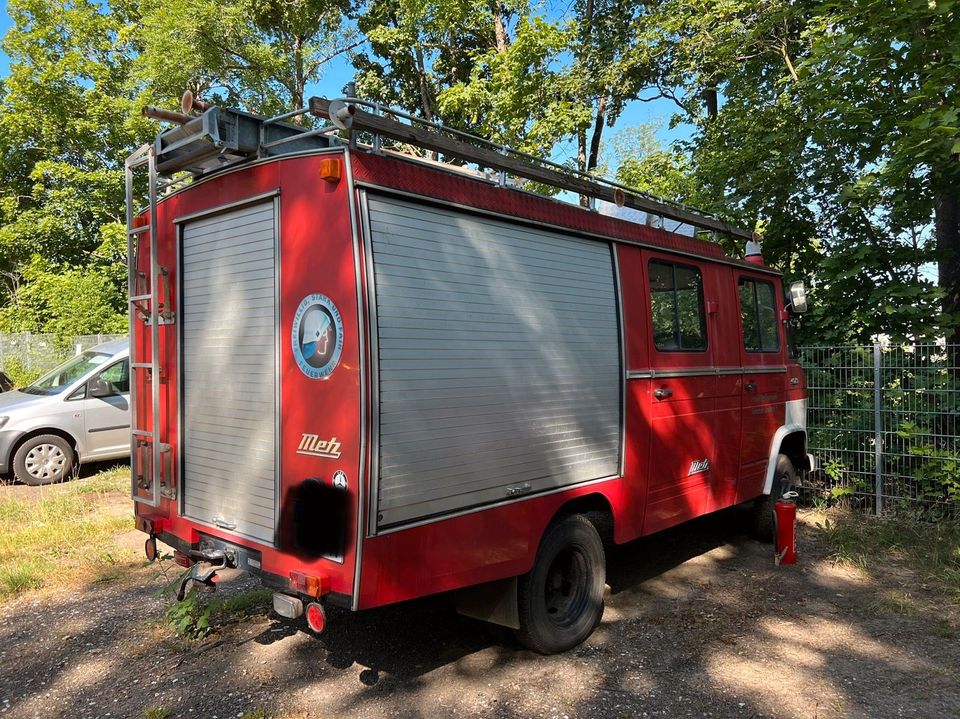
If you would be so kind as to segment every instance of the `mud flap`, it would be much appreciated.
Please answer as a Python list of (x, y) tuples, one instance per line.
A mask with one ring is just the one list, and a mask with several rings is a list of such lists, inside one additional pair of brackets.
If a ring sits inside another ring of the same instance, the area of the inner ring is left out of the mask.
[(459, 614), (518, 630), (520, 626), (517, 598), (517, 576), (466, 588), (456, 594), (456, 609)]

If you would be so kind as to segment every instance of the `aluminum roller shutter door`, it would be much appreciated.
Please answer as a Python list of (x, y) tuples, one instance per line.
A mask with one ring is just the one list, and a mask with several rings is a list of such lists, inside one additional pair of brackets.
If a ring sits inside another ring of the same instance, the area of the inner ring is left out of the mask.
[(370, 196), (368, 210), (374, 267), (379, 351), (379, 433), (378, 524), (386, 526), (507, 499), (517, 487), (524, 494), (618, 474), (621, 435), (621, 366), (614, 272), (610, 245), (448, 210)]
[(277, 394), (276, 343), (276, 250), (274, 204), (270, 201), (192, 222), (183, 226), (181, 255), (182, 281), (181, 326), (182, 442), (184, 514), (199, 521), (228, 528), (235, 523), (234, 532), (272, 544), (274, 540), (276, 499), (276, 409)]

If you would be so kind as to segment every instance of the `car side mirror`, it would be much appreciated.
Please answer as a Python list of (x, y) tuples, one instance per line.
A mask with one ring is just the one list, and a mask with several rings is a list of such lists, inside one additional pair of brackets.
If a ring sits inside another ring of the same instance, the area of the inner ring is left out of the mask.
[(98, 377), (90, 379), (87, 383), (87, 397), (94, 398), (103, 398), (117, 395), (119, 393), (116, 387), (110, 382)]
[(805, 286), (802, 281), (790, 283), (789, 292), (789, 304), (787, 309), (794, 314), (801, 314), (806, 312), (808, 308)]

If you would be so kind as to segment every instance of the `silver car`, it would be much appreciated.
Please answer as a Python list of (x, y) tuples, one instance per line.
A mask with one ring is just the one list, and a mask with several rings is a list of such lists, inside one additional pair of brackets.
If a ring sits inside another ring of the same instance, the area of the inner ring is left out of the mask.
[(99, 345), (72, 358), (25, 388), (0, 394), (0, 474), (13, 473), (18, 480), (30, 486), (61, 481), (70, 477), (79, 463), (128, 457), (130, 452), (130, 421), (129, 398), (130, 373), (127, 340), (119, 340)]

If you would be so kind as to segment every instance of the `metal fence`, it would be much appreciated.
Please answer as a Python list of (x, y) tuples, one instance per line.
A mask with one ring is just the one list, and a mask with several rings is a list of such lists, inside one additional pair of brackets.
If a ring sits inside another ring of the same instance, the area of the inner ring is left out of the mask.
[(98, 344), (116, 339), (125, 339), (127, 335), (110, 335), (106, 334), (84, 335), (65, 338), (47, 334), (19, 333), (1, 333), (0, 338), (0, 369), (15, 378), (39, 376), (72, 355), (77, 354)]
[(801, 348), (801, 361), (807, 372), (809, 389), (808, 424), (810, 451), (818, 458), (820, 469), (808, 478), (808, 484), (834, 499), (877, 514), (907, 513), (932, 519), (960, 516), (960, 440), (957, 417), (960, 396), (960, 345), (933, 344), (893, 346), (881, 345)]

